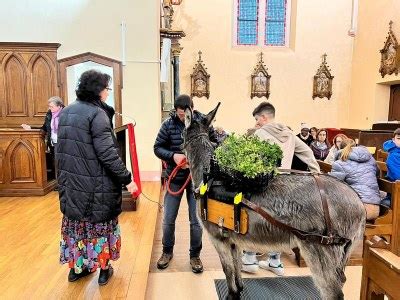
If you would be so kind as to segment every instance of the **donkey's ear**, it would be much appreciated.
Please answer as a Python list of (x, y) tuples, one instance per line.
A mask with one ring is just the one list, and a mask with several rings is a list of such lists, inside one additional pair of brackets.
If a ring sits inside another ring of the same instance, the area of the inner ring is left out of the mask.
[(212, 122), (215, 118), (215, 116), (221, 103), (222, 102), (218, 102), (217, 106), (205, 116), (205, 118), (206, 122), (205, 122), (207, 126), (209, 126), (213, 123)]
[(185, 110), (185, 127), (188, 128), (191, 124), (193, 118), (193, 114), (191, 108), (187, 107)]

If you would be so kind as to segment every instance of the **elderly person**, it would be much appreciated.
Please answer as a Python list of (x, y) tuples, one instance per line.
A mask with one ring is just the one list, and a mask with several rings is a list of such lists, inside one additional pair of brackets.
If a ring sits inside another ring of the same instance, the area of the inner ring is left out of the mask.
[[(63, 102), (61, 98), (57, 96), (54, 96), (48, 99), (48, 107), (49, 109), (45, 117), (44, 124), (38, 128), (42, 130), (46, 133), (46, 137), (47, 147), (50, 151), (50, 153), (54, 153), (55, 144), (57, 144), (57, 137), (59, 120), (59, 116), (64, 106)], [(29, 130), (33, 128), (29, 125), (25, 124), (20, 124), (24, 129)]]
[(340, 149), (340, 146), (343, 141), (348, 138), (346, 135), (342, 134), (337, 134), (333, 139), (333, 145), (330, 149), (328, 155), (325, 159), (324, 162), (331, 164), (335, 161), (337, 154)]
[(121, 234), (117, 216), (121, 213), (122, 195), (122, 186), (125, 185), (131, 194), (137, 190), (136, 184), (132, 181), (132, 177), (119, 156), (108, 109), (104, 104), (109, 94), (111, 77), (107, 75), (94, 70), (88, 70), (81, 75), (76, 92), (77, 101), (65, 108), (60, 116), (56, 154), (58, 165), (59, 196), (61, 209), (63, 216), (61, 229), (60, 258), (60, 263), (67, 263), (70, 269), (68, 280), (73, 282), (100, 269), (98, 285), (106, 285), (113, 273), (113, 269), (109, 263), (110, 260), (116, 260), (120, 257)]
[(329, 152), (330, 146), (330, 144), (328, 140), (327, 130), (325, 129), (319, 129), (317, 132), (317, 139), (313, 141), (310, 145), (311, 150), (313, 151), (314, 155), (317, 160), (325, 160)]
[(310, 126), (305, 123), (301, 123), (301, 130), (299, 134), (297, 134), (297, 137), (299, 137), (301, 141), (302, 141), (308, 145), (309, 146), (313, 140), (314, 140), (312, 135), (310, 133)]

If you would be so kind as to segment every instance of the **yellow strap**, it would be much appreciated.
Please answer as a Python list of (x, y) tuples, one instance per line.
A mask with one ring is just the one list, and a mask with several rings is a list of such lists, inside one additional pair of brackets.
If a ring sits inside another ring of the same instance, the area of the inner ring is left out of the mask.
[(202, 196), (206, 193), (207, 189), (207, 182), (206, 184), (202, 184), (200, 187), (200, 195)]
[(242, 193), (239, 193), (235, 195), (234, 200), (234, 204), (236, 205), (242, 202), (242, 195), (243, 197)]

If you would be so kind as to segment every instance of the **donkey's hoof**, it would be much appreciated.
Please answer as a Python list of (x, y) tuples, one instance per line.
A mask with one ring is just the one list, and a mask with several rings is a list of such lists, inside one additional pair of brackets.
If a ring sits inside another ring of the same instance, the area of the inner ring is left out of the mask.
[(243, 283), (236, 283), (238, 291), (238, 293), (242, 292), (244, 288)]

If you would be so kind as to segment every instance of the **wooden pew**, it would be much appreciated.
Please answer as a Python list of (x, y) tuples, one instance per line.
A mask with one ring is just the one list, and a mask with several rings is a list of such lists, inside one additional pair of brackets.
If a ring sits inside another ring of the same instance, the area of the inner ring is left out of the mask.
[(392, 251), (400, 253), (400, 246), (399, 235), (400, 225), (398, 224), (400, 221), (400, 181), (395, 182), (391, 182), (385, 179), (387, 171), (387, 166), (385, 162), (387, 158), (388, 153), (382, 150), (378, 150), (376, 155), (377, 163), (380, 173), (378, 183), (381, 191), (384, 191), (391, 194), (392, 203), (390, 208), (383, 210), (379, 217), (372, 223), (367, 223), (365, 233), (365, 238), (368, 239), (375, 235), (381, 236), (391, 242)]
[(376, 160), (379, 161), (386, 162), (388, 154), (388, 153), (384, 151), (381, 149), (379, 149), (376, 154)]
[(365, 253), (363, 263), (362, 280), (361, 285), (360, 298), (361, 300), (374, 299), (384, 299), (384, 295), (388, 296), (391, 299), (400, 299), (400, 257), (389, 251), (389, 244), (376, 236), (372, 241), (366, 241)]
[(317, 160), (318, 163), (320, 167), (322, 173), (329, 173), (331, 171), (332, 167), (332, 165), (323, 161), (319, 160)]
[(364, 235), (364, 238), (367, 240), (371, 239), (374, 235), (381, 236), (388, 240), (390, 243), (392, 252), (400, 256), (400, 181), (392, 182), (385, 179), (379, 178), (378, 182), (380, 190), (385, 191), (388, 193), (391, 193), (391, 208), (388, 209), (381, 215), (371, 223), (367, 223)]
[(393, 134), (393, 131), (379, 130), (361, 130), (359, 134), (359, 139), (358, 144), (361, 145), (369, 147), (376, 147), (376, 149), (382, 149), (383, 145), (384, 142), (392, 138)]

